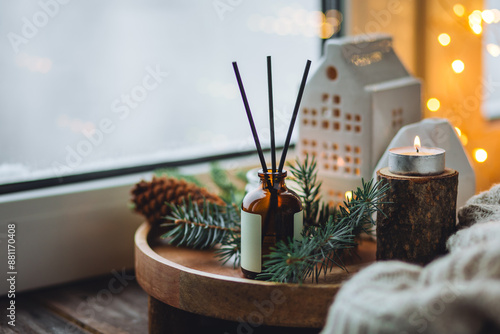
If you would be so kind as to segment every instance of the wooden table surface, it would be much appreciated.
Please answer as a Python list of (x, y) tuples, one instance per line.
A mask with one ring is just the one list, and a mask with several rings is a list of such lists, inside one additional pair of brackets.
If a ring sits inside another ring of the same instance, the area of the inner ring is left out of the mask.
[(114, 274), (59, 286), (31, 292), (16, 294), (16, 326), (12, 327), (6, 323), (10, 320), (5, 316), (5, 310), (9, 301), (6, 297), (0, 298), (0, 307), (4, 310), (0, 319), (0, 333), (11, 334), (15, 333), (24, 334), (79, 334), (83, 333), (102, 334), (139, 334), (148, 333), (148, 296), (137, 283), (133, 272), (129, 271), (116, 270)]

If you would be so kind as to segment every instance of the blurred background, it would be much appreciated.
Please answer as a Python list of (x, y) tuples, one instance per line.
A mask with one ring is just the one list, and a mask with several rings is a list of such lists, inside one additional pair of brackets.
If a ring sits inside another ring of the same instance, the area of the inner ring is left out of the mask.
[(499, 182), (500, 119), (500, 0), (425, 0), (265, 1), (175, 1), (89, 0), (85, 1), (49, 0), (33, 1), (20, 0), (0, 2), (0, 33), (2, 37), (0, 52), (0, 184), (8, 184), (203, 157), (254, 149), (254, 145), (230, 62), (237, 60), (263, 145), (268, 146), (266, 55), (273, 56), (273, 69), (277, 143), (283, 143), (306, 59), (318, 60), (322, 51), (322, 41), (339, 36), (386, 32), (393, 34), (395, 50), (411, 73), (423, 80), (423, 117), (445, 117), (455, 126), (476, 170), (478, 191), (488, 189), (492, 183)]

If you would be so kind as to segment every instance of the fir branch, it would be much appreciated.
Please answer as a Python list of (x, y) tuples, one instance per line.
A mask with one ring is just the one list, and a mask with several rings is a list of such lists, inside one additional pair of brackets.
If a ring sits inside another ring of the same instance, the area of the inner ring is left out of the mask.
[(246, 183), (244, 184), (248, 183), (247, 172), (249, 171), (242, 169), (238, 169), (235, 174), (236, 178), (242, 182)]
[[(317, 181), (316, 161), (307, 157), (303, 165), (298, 160), (296, 166), (290, 166), (292, 174), (297, 180), (301, 188), (299, 195), (303, 201), (304, 213), (304, 228), (302, 241), (279, 242), (264, 263), (264, 271), (257, 277), (277, 282), (302, 283), (309, 277), (318, 283), (319, 276), (328, 274), (334, 267), (345, 269), (342, 259), (342, 253), (356, 245), (354, 238), (362, 232), (369, 232), (374, 223), (372, 215), (376, 212), (383, 214), (379, 209), (389, 185), (374, 181), (362, 182), (362, 186), (353, 192), (353, 197), (337, 210), (331, 211), (328, 205), (321, 203), (320, 188), (322, 183)], [(224, 264), (234, 258), (234, 267), (239, 266), (241, 254), (240, 213), (239, 206), (235, 202), (234, 192), (236, 188), (228, 179), (225, 171), (216, 165), (212, 169), (211, 174), (215, 183), (230, 196), (227, 206), (221, 207), (205, 201), (201, 208), (190, 200), (179, 206), (172, 206), (172, 213), (168, 218), (171, 223), (165, 224), (174, 228), (161, 237), (170, 238), (170, 244), (195, 248), (210, 248), (221, 243), (221, 248), (216, 251), (216, 257)]]
[(323, 227), (316, 228), (315, 234), (305, 234), (302, 241), (295, 240), (291, 242), (287, 243), (280, 241), (275, 248), (272, 248), (272, 253), (266, 256), (270, 259), (264, 262), (264, 271), (258, 277), (262, 279), (278, 282), (287, 283), (303, 283), (306, 278), (311, 277), (317, 282), (321, 274), (325, 274), (335, 266), (345, 269), (338, 252), (340, 251), (355, 246), (350, 227), (345, 225), (335, 223), (332, 215)]
[(222, 244), (221, 248), (215, 251), (217, 259), (221, 261), (223, 265), (229, 261), (229, 260), (234, 259), (233, 268), (236, 268), (240, 266), (241, 258), (241, 233), (233, 233), (231, 237), (227, 241), (226, 243)]
[(173, 222), (174, 225), (186, 224), (184, 225), (190, 225), (194, 227), (198, 227), (206, 229), (216, 229), (220, 231), (230, 231), (234, 233), (239, 233), (242, 231), (238, 228), (222, 227), (223, 226), (213, 225), (208, 225), (204, 223), (198, 223), (186, 220), (178, 219)]
[(170, 238), (169, 243), (178, 246), (184, 246), (203, 249), (213, 247), (219, 243), (225, 244), (234, 239), (234, 235), (239, 233), (239, 214), (232, 205), (221, 207), (215, 204), (205, 201), (201, 208), (189, 198), (187, 202), (184, 201), (182, 205), (170, 205), (172, 212), (167, 218), (171, 223), (162, 224), (162, 226), (173, 226), (173, 229), (162, 235), (162, 238)]
[(220, 190), (220, 197), (227, 203), (241, 203), (245, 194), (244, 193), (244, 189), (239, 189), (229, 178), (226, 171), (217, 163), (212, 163), (210, 167), (210, 175), (212, 180), (215, 184)]
[(303, 241), (295, 241), (288, 243), (280, 243), (268, 257), (270, 259), (264, 262), (264, 272), (259, 275), (260, 278), (278, 282), (301, 283), (310, 276), (316, 283), (321, 274), (325, 275), (335, 267), (345, 268), (342, 262), (341, 252), (356, 245), (354, 238), (362, 232), (370, 233), (370, 229), (375, 223), (373, 219), (373, 213), (378, 212), (383, 215), (379, 208), (389, 185), (371, 180), (367, 183), (362, 179), (362, 186), (353, 192), (352, 198), (344, 202), (343, 206), (331, 213), (328, 206), (320, 204), (319, 190), (321, 185), (316, 179), (315, 164), (314, 157), (310, 165), (307, 157), (303, 165), (297, 162), (297, 167), (291, 167), (292, 173), (297, 179), (302, 190), (299, 195), (303, 201), (305, 226), (303, 234)]
[(302, 201), (304, 214), (304, 225), (307, 229), (311, 226), (317, 226), (326, 223), (330, 214), (330, 209), (328, 205), (321, 202), (320, 190), (322, 183), (317, 181), (317, 165), (314, 155), (312, 158), (310, 163), (308, 154), (303, 164), (302, 165), (297, 157), (295, 165), (288, 164), (292, 173), (300, 187), (298, 194)]
[(381, 181), (377, 182), (372, 179), (366, 183), (363, 179), (362, 182), (362, 187), (352, 192), (352, 198), (348, 201), (344, 201), (344, 206), (340, 206), (338, 212), (338, 219), (346, 221), (344, 222), (351, 226), (354, 235), (356, 236), (363, 232), (368, 234), (372, 233), (371, 229), (376, 223), (373, 218), (375, 212), (382, 214), (384, 214), (380, 209), (380, 204), (385, 204), (388, 202), (383, 202), (382, 200), (386, 192), (389, 188), (388, 184)]

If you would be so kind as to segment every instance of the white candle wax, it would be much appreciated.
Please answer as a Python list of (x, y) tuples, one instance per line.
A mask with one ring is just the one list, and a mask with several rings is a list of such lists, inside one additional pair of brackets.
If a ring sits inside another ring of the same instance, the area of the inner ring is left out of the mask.
[(432, 175), (441, 174), (445, 168), (445, 150), (440, 148), (421, 147), (418, 151), (413, 147), (401, 147), (397, 148), (393, 148), (389, 150), (389, 169), (392, 173), (404, 175)]

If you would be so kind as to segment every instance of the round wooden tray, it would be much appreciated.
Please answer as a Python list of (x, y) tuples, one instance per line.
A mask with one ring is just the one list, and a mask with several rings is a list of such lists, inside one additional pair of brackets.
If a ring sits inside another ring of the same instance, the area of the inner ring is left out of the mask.
[(135, 235), (135, 265), (137, 281), (148, 294), (160, 301), (176, 308), (201, 315), (238, 322), (246, 321), (251, 322), (257, 319), (265, 325), (275, 326), (320, 328), (324, 326), (326, 315), (336, 293), (343, 282), (359, 270), (375, 260), (376, 242), (364, 241), (359, 245), (356, 256), (351, 256), (347, 265), (348, 273), (336, 267), (319, 283), (287, 284), (250, 280), (243, 278), (240, 269), (233, 269), (232, 264), (221, 265), (211, 250), (198, 250), (169, 246), (159, 236), (159, 231), (152, 231), (149, 224), (145, 223), (140, 226)]

